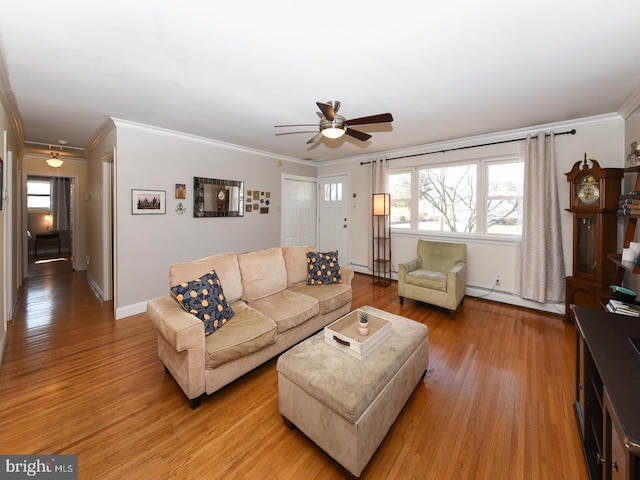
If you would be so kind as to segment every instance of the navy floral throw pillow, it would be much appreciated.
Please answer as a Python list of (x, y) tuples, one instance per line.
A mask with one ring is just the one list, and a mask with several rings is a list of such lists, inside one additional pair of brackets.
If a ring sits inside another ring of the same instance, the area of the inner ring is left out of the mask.
[(340, 266), (338, 260), (338, 250), (327, 252), (307, 252), (307, 285), (320, 285), (342, 283)]
[(171, 293), (186, 311), (194, 315), (204, 323), (205, 327), (205, 335), (209, 335), (224, 325), (235, 314), (227, 303), (219, 278), (214, 270), (190, 282), (185, 282), (175, 286), (171, 287)]

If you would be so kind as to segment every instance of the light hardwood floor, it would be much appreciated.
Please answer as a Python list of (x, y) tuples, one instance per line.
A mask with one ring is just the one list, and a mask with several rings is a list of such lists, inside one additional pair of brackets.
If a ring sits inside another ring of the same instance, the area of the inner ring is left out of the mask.
[[(78, 454), (80, 479), (343, 479), (341, 468), (302, 434), (285, 427), (278, 412), (277, 379), (274, 359), (208, 398), (195, 411), (156, 357), (155, 333), (145, 313), (114, 322), (111, 302), (100, 302), (89, 289), (84, 272), (63, 271), (54, 275), (37, 275), (26, 279), (16, 319), (9, 324), (9, 342), (0, 373), (0, 454)], [(455, 321), (446, 312), (409, 300), (399, 306), (396, 284), (386, 288), (372, 286), (370, 276), (355, 275), (353, 307), (372, 305), (426, 324), (430, 330), (430, 363), (427, 376), (415, 391), (361, 477), (365, 479), (473, 479), (477, 480), (524, 479), (587, 479), (573, 411), (575, 329), (555, 316), (467, 297)]]

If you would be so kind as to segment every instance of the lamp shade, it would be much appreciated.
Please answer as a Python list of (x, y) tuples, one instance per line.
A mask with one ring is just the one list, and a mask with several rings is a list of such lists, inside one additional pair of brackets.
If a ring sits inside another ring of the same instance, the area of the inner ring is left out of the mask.
[(331, 139), (335, 139), (341, 137), (346, 132), (346, 127), (342, 124), (335, 122), (327, 122), (322, 124), (321, 125), (321, 131), (324, 136)]
[(47, 164), (52, 167), (54, 168), (58, 168), (62, 166), (64, 162), (62, 160), (58, 158), (58, 153), (56, 152), (52, 152), (52, 158), (46, 160)]
[(390, 194), (382, 193), (374, 193), (373, 196), (372, 205), (373, 215), (386, 215), (390, 214)]

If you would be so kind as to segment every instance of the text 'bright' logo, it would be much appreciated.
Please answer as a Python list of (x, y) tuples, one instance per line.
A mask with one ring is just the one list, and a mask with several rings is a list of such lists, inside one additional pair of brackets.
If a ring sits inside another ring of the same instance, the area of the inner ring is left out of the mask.
[(55, 480), (77, 479), (77, 455), (61, 455), (43, 456), (29, 455), (24, 456), (16, 455), (0, 455), (0, 465), (4, 465), (4, 472), (0, 471), (0, 477), (3, 479), (12, 479), (37, 478)]

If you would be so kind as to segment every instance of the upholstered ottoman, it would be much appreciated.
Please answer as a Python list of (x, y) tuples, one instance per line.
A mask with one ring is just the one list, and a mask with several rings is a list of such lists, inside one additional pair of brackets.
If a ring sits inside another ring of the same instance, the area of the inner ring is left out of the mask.
[(280, 356), (277, 362), (279, 398), (279, 410), (287, 427), (296, 427), (346, 469), (347, 476), (359, 477), (392, 425), (414, 389), (424, 376), (428, 365), (428, 330), (426, 326), (417, 322), (370, 307), (360, 308), (392, 323), (392, 334), (365, 359), (360, 361), (325, 343), (323, 331), (307, 339)]

